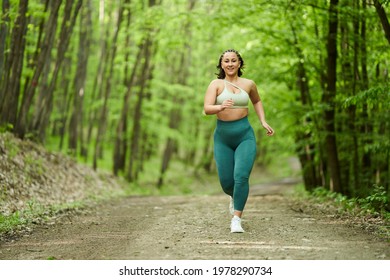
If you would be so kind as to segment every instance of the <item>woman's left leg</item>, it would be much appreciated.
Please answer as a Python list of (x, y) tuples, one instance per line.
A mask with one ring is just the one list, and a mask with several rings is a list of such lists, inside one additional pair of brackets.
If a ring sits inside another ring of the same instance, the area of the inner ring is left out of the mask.
[(249, 176), (251, 172), (256, 156), (256, 143), (254, 138), (250, 137), (250, 138), (240, 143), (235, 152), (234, 185), (233, 199), (234, 201), (234, 215), (231, 221), (231, 233), (238, 233), (245, 232), (241, 225), (241, 218), (249, 193)]
[(234, 194), (233, 192), (235, 215), (241, 217), (243, 211), (249, 194), (249, 177), (253, 167), (255, 161), (256, 155), (256, 143), (254, 135), (240, 143), (240, 145), (236, 149), (234, 163), (235, 161), (234, 172)]

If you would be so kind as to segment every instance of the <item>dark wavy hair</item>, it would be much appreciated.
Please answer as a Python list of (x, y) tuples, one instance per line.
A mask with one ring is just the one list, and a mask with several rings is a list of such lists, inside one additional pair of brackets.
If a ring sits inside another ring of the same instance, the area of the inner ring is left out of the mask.
[(244, 67), (244, 62), (239, 52), (233, 49), (227, 49), (229, 50), (225, 50), (220, 56), (218, 65), (216, 67), (219, 71), (218, 73), (214, 73), (216, 74), (218, 79), (224, 79), (226, 75), (224, 71), (221, 66), (222, 60), (223, 57), (225, 53), (232, 52), (234, 52), (237, 56), (240, 62), (240, 67), (238, 71), (238, 74), (239, 78), (243, 74), (242, 70)]

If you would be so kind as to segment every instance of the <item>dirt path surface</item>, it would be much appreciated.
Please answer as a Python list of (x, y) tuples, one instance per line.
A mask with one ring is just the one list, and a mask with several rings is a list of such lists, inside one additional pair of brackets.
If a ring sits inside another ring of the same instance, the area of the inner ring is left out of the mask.
[(0, 244), (0, 259), (8, 260), (59, 259), (88, 260), (107, 259), (116, 260), (120, 259), (135, 260), (166, 259), (209, 259), (213, 260), (230, 259), (267, 259), (276, 260), (289, 259), (322, 260), (347, 259), (352, 260), (357, 259), (390, 260), (390, 247), (388, 242), (378, 239), (361, 229), (334, 218), (323, 215), (306, 213), (294, 208), (288, 196), (282, 195), (278, 183), (252, 187), (243, 220), (243, 226), (246, 232), (241, 234), (230, 234), (230, 217), (228, 210), (229, 199), (224, 195), (200, 196), (132, 197), (108, 202), (93, 208), (82, 214), (69, 217), (53, 225), (39, 226), (29, 235)]

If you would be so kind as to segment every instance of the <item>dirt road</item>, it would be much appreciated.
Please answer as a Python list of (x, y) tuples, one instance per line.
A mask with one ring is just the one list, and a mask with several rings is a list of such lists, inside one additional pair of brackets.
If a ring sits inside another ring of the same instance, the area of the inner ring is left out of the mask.
[(226, 259), (267, 259), (274, 260), (291, 259), (322, 260), (347, 259), (352, 260), (357, 259), (390, 260), (390, 248), (389, 243), (374, 237), (360, 228), (351, 225), (342, 220), (294, 209), (288, 196), (280, 194), (278, 185), (269, 184), (252, 188), (243, 219), (243, 226), (246, 232), (241, 234), (231, 234), (229, 230), (230, 217), (228, 213), (228, 198), (223, 195), (196, 196), (142, 197), (131, 197), (109, 202), (93, 208), (82, 214), (69, 217), (58, 222), (53, 225), (39, 226), (30, 234), (16, 240), (0, 244), (0, 259), (6, 260), (59, 259), (88, 260), (107, 259), (149, 260), (154, 259), (209, 259), (213, 260)]

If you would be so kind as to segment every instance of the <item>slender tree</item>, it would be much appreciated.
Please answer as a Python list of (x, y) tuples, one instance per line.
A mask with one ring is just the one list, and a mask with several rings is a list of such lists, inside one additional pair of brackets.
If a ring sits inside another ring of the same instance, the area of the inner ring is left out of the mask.
[(97, 167), (97, 161), (101, 154), (101, 150), (103, 146), (103, 136), (106, 130), (108, 113), (108, 105), (109, 99), (111, 94), (112, 80), (114, 73), (115, 57), (116, 59), (118, 45), (117, 44), (120, 30), (122, 25), (123, 19), (123, 15), (125, 8), (125, 3), (121, 3), (119, 11), (115, 30), (112, 41), (112, 46), (111, 50), (107, 54), (107, 58), (109, 62), (107, 66), (107, 72), (102, 74), (106, 74), (105, 79), (104, 95), (103, 102), (103, 106), (100, 113), (99, 121), (96, 136), (94, 149), (93, 164), (93, 168), (96, 169)]
[[(3, 77), (3, 71), (6, 59), (5, 51), (7, 46), (6, 41), (7, 38), (9, 34), (8, 34), (10, 22), (9, 12), (10, 6), (9, 0), (3, 0), (2, 3), (2, 8), (0, 22), (0, 109), (2, 105), (4, 93), (2, 89), (2, 85), (4, 80)], [(2, 120), (2, 116), (0, 116), (1, 118)]]
[(327, 44), (327, 85), (322, 97), (322, 101), (327, 105), (324, 115), (326, 135), (325, 138), (326, 150), (331, 181), (331, 189), (336, 192), (342, 192), (342, 184), (340, 174), (340, 170), (336, 137), (335, 121), (336, 107), (335, 101), (336, 93), (337, 69), (337, 58), (338, 50), (337, 52), (338, 19), (338, 0), (331, 0), (329, 8), (329, 18)]
[[(1, 116), (0, 123), (8, 123), (15, 126), (17, 119), (18, 106), (20, 95), (20, 85), (24, 61), (25, 43), (25, 38), (27, 30), (28, 20), (27, 16), (28, 6), (28, 0), (21, 0), (19, 3), (18, 16), (17, 16), (13, 27), (10, 46), (10, 53), (6, 60), (7, 62), (6, 67), (4, 70), (2, 87), (0, 95), (0, 108)], [(3, 3), (3, 11), (6, 12), (9, 7), (9, 3)]]
[(385, 37), (389, 43), (390, 45), (390, 24), (386, 14), (385, 10), (379, 0), (373, 0), (374, 5), (381, 22), (383, 28), (384, 34), (385, 32)]
[(46, 131), (53, 108), (53, 102), (57, 80), (63, 62), (69, 46), (70, 40), (78, 15), (80, 9), (82, 5), (82, 0), (78, 0), (76, 3), (72, 0), (67, 0), (65, 4), (64, 15), (61, 27), (57, 49), (57, 56), (55, 62), (54, 69), (46, 91), (41, 91), (38, 101), (37, 108), (35, 112), (33, 127), (34, 131), (37, 131), (39, 139), (43, 142), (46, 137)]
[(133, 123), (131, 141), (129, 152), (129, 162), (127, 170), (126, 177), (129, 181), (136, 181), (138, 177), (140, 166), (139, 166), (141, 155), (141, 145), (140, 145), (142, 133), (141, 121), (143, 113), (142, 112), (142, 107), (145, 97), (147, 89), (147, 81), (151, 74), (151, 68), (152, 44), (151, 34), (149, 33), (144, 40), (142, 52), (143, 58), (141, 61), (143, 61), (139, 79), (138, 78), (139, 88), (140, 88), (137, 94), (137, 100), (135, 104), (133, 115)]
[(141, 45), (138, 48), (138, 52), (136, 56), (136, 62), (134, 65), (129, 79), (126, 75), (126, 84), (127, 88), (124, 96), (123, 105), (119, 121), (118, 122), (115, 139), (113, 171), (116, 176), (120, 170), (124, 171), (125, 167), (127, 147), (129, 140), (127, 137), (128, 133), (128, 123), (130, 104), (130, 100), (135, 87), (136, 79), (139, 68), (138, 68), (141, 64), (137, 62), (141, 60), (146, 41), (142, 41)]
[(58, 14), (62, 1), (60, 0), (54, 0), (50, 2), (49, 17), (45, 27), (45, 35), (40, 48), (39, 54), (36, 59), (34, 73), (33, 71), (31, 82), (27, 85), (23, 96), (18, 115), (17, 120), (15, 132), (19, 137), (23, 138), (25, 134), (28, 129), (28, 114), (33, 103), (33, 99), (35, 95), (36, 89), (40, 81), (39, 81), (45, 67), (47, 67), (47, 59), (50, 55), (52, 48), (53, 48), (57, 25)]
[[(315, 166), (315, 147), (313, 141), (311, 141), (312, 131), (306, 128), (314, 121), (312, 119), (306, 116), (301, 116), (297, 119), (302, 122), (298, 122), (297, 127), (303, 127), (303, 129), (296, 129), (297, 152), (303, 171), (303, 177), (306, 189), (311, 191), (320, 185), (319, 177), (317, 174)], [(313, 107), (309, 86), (309, 76), (308, 78), (303, 52), (300, 46), (295, 28), (291, 23), (290, 25), (294, 40), (292, 44), (294, 47), (298, 58), (296, 74), (297, 76), (297, 87), (300, 93), (300, 102), (304, 108), (307, 108), (312, 111)]]
[[(185, 85), (188, 83), (187, 78), (188, 78), (190, 62), (191, 52), (191, 48), (189, 45), (185, 45), (179, 53), (180, 58), (177, 60), (180, 62), (177, 66), (178, 68), (172, 72), (175, 72), (174, 77), (171, 82), (173, 83), (177, 83), (181, 85)], [(174, 153), (177, 149), (177, 142), (173, 137), (169, 137), (166, 141), (164, 152), (162, 158), (162, 162), (161, 166), (159, 179), (157, 183), (157, 187), (160, 188), (162, 187), (164, 180), (164, 176), (169, 166), (169, 163)], [(183, 102), (182, 96), (174, 93), (172, 100), (172, 104), (174, 104), (170, 113), (169, 124), (169, 128), (174, 131), (179, 129), (182, 119), (182, 110), (180, 104), (184, 103)], [(186, 41), (190, 41), (191, 33), (191, 22), (187, 21), (183, 28), (183, 33), (186, 39)], [(188, 12), (190, 13), (194, 7), (195, 3), (193, 0), (188, 1)]]
[(92, 32), (91, 4), (90, 0), (87, 0), (82, 8), (82, 15), (79, 19), (80, 26), (79, 39), (79, 46), (77, 60), (77, 67), (74, 79), (73, 109), (69, 124), (69, 150), (74, 151), (77, 155), (78, 142), (80, 145), (80, 154), (85, 157), (86, 153), (86, 149), (84, 141), (83, 124), (83, 119), (84, 95), (86, 91), (85, 87), (87, 76), (88, 61), (89, 57), (91, 40), (90, 36)]

